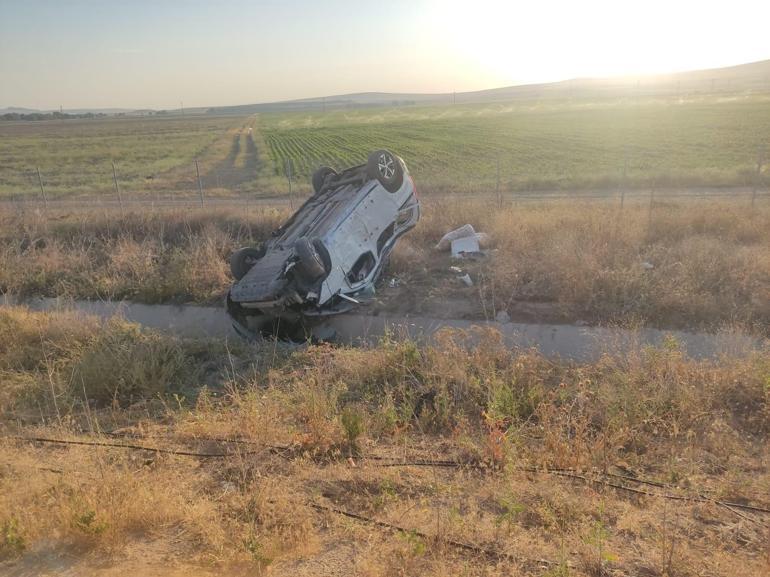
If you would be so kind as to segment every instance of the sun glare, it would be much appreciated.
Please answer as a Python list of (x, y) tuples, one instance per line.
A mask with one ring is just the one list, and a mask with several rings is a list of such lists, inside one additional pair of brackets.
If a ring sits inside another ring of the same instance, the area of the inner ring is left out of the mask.
[(458, 68), (493, 79), (500, 84), (557, 80), (580, 76), (605, 76), (647, 74), (735, 64), (749, 60), (760, 51), (763, 42), (770, 51), (770, 45), (758, 22), (746, 17), (756, 11), (756, 6), (742, 0), (732, 3), (728, 13), (721, 4), (707, 2), (651, 0), (645, 3), (602, 0), (579, 2), (550, 1), (531, 3), (491, 0), (477, 0), (473, 2), (437, 1), (431, 2), (430, 15), (436, 35), (441, 35)]

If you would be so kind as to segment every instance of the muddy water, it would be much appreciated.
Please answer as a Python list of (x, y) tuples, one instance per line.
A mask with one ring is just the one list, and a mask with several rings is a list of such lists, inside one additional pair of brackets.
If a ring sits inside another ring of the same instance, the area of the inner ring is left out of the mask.
[[(420, 317), (395, 317), (384, 315), (349, 314), (330, 318), (313, 331), (318, 335), (336, 342), (355, 345), (375, 342), (387, 333), (398, 339), (407, 337), (422, 341), (430, 340), (438, 330), (448, 327), (467, 330), (477, 327), (491, 327), (500, 331), (507, 345), (524, 349), (535, 348), (546, 356), (578, 361), (594, 361), (604, 353), (628, 354), (650, 345), (657, 346), (673, 337), (687, 354), (694, 358), (716, 358), (722, 355), (741, 356), (760, 350), (768, 350), (768, 340), (734, 332), (726, 332), (714, 334), (683, 331), (666, 331), (649, 328), (633, 330), (608, 327), (587, 327), (554, 324), (502, 323), (482, 321), (435, 319)], [(152, 305), (124, 302), (96, 301), (78, 301), (54, 299), (36, 299), (23, 303), (34, 311), (73, 310), (103, 318), (119, 315), (130, 321), (149, 327), (188, 337), (237, 338), (223, 307)], [(5, 304), (11, 304), (12, 299), (5, 299)]]

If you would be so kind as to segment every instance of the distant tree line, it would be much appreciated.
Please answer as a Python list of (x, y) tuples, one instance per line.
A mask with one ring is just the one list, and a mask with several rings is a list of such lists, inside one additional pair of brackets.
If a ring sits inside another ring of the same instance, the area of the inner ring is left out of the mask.
[(41, 112), (23, 113), (12, 112), (0, 115), (0, 120), (7, 121), (27, 120), (32, 121), (49, 120), (95, 118), (108, 116), (106, 114), (89, 112), (85, 113), (67, 113), (57, 112), (45, 113)]

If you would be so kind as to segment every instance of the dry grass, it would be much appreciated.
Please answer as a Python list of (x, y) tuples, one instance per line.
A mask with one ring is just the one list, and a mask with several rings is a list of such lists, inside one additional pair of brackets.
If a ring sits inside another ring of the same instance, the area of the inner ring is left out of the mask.
[[(153, 333), (141, 333), (118, 321), (102, 324), (88, 318), (0, 309), (0, 327), (20, 336), (12, 343), (0, 338), (4, 412), (1, 425), (6, 433), (97, 439), (206, 452), (232, 452), (230, 457), (206, 459), (102, 447), (37, 445), (4, 439), (0, 445), (0, 553), (10, 571), (56, 548), (117, 565), (134, 551), (163, 550), (163, 563), (215, 564), (227, 575), (236, 565), (245, 571), (270, 565), (276, 575), (331, 574), (335, 571), (361, 575), (442, 574), (499, 575), (515, 572), (530, 575), (764, 575), (767, 568), (768, 514), (730, 510), (711, 502), (680, 502), (640, 495), (545, 473), (548, 468), (569, 468), (594, 474), (610, 472), (655, 479), (669, 485), (651, 491), (709, 495), (735, 502), (770, 506), (770, 357), (766, 351), (750, 357), (699, 363), (683, 356), (675, 342), (619, 359), (610, 355), (595, 364), (571, 365), (550, 361), (534, 353), (507, 350), (494, 330), (473, 335), (447, 331), (434, 343), (421, 348), (409, 341), (385, 341), (372, 348), (249, 346), (185, 341)], [(92, 379), (116, 395), (84, 398), (60, 385), (117, 334), (123, 347), (143, 349), (148, 366), (174, 349), (196, 368), (219, 363), (217, 368), (174, 376), (160, 388), (153, 376), (139, 376), (139, 388), (102, 362)], [(336, 507), (400, 525), (413, 532), (394, 533), (306, 506), (310, 503)], [(396, 460), (455, 459), (461, 467), (384, 466), (372, 456)], [(461, 551), (446, 544), (448, 538), (515, 555), (514, 562)], [(174, 398), (180, 382), (192, 385), (199, 379), (208, 385)], [(143, 438), (123, 441), (98, 432), (117, 429)], [(238, 438), (249, 444), (223, 443), (214, 438)]]
[(245, 219), (235, 211), (194, 212), (184, 211), (163, 213), (149, 210), (124, 214), (95, 211), (68, 213), (48, 217), (40, 212), (11, 213), (3, 215), (4, 236), (0, 256), (3, 268), (0, 290), (21, 295), (61, 295), (79, 298), (105, 298), (130, 299), (142, 302), (192, 301), (199, 302), (218, 300), (230, 281), (227, 258), (234, 248), (265, 238), (280, 222), (285, 214), (273, 209), (264, 209)]
[[(766, 334), (770, 325), (770, 206), (761, 204), (754, 210), (739, 201), (682, 201), (657, 205), (651, 213), (647, 205), (627, 205), (623, 211), (605, 202), (581, 203), (555, 202), (507, 206), (501, 210), (484, 200), (447, 200), (424, 198), (423, 221), (398, 244), (389, 272), (405, 280), (401, 291), (383, 291), (385, 306), (395, 312), (452, 315), (454, 307), (444, 302), (462, 304), (453, 314), (480, 318), (505, 309), (514, 319), (607, 322), (642, 322), (671, 328), (747, 324)], [(288, 209), (255, 208), (173, 211), (116, 212), (91, 211), (70, 213), (8, 212), (0, 216), (4, 233), (0, 239), (0, 291), (26, 296), (38, 295), (128, 299), (144, 302), (219, 302), (231, 281), (226, 259), (235, 248), (260, 242), (288, 216)], [(432, 249), (444, 232), (467, 222), (492, 235), (495, 252), (481, 263), (462, 263), (477, 283), (471, 288), (463, 288), (449, 271), (450, 257)]]
[(492, 203), (444, 201), (426, 206), (424, 223), (404, 239), (394, 258), (394, 266), (404, 274), (425, 269), (431, 276), (447, 270), (448, 259), (437, 259), (430, 248), (444, 232), (467, 222), (490, 234), (497, 250), (492, 258), (475, 271), (475, 279), (482, 287), (473, 289), (485, 302), (486, 310), (509, 310), (513, 317), (523, 303), (551, 303), (569, 319), (629, 321), (634, 318), (662, 326), (689, 326), (736, 322), (759, 325), (765, 332), (770, 324), (770, 205), (752, 211), (749, 206), (735, 202), (686, 202), (660, 204), (651, 212), (643, 203), (625, 207), (623, 211), (608, 203), (576, 203), (558, 202), (513, 206), (498, 211)]

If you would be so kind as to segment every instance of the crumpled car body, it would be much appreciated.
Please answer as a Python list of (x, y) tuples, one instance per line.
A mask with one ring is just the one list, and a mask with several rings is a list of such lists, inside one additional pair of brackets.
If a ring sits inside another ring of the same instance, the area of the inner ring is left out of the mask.
[(370, 154), (367, 164), (349, 168), (338, 174), (328, 167), (322, 167), (313, 176), (314, 194), (259, 248), (242, 249), (233, 255), (231, 266), (236, 279), (227, 296), (227, 310), (238, 333), (248, 338), (261, 334), (276, 334), (282, 321), (285, 327), (300, 321), (346, 312), (373, 294), (375, 283), (381, 274), (398, 239), (416, 225), (421, 215), (413, 181), (403, 160), (384, 149)]

